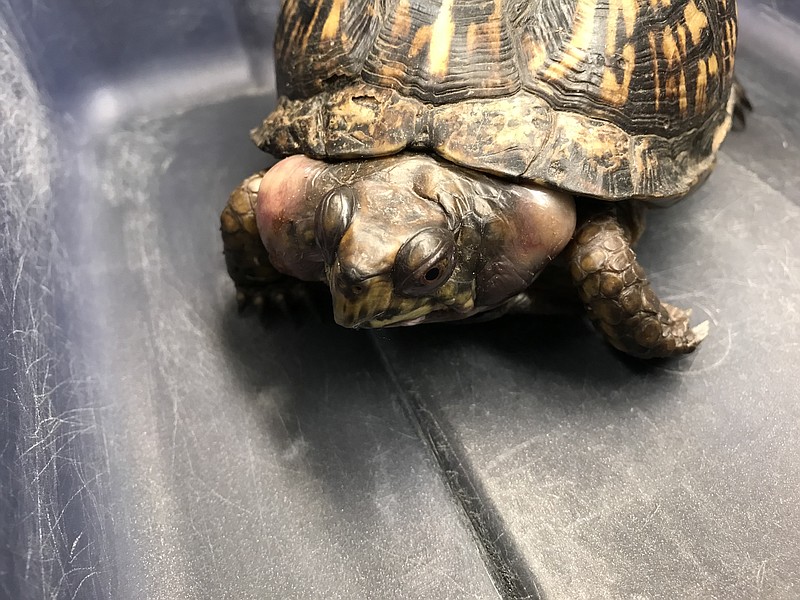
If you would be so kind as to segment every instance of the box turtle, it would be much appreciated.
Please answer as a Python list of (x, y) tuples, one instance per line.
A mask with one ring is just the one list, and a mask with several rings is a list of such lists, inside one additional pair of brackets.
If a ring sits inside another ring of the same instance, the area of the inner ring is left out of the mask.
[(237, 289), (239, 304), (280, 302), (301, 282), (327, 282), (337, 323), (350, 327), (380, 327), (462, 319), (482, 319), (509, 313), (585, 311), (603, 336), (617, 349), (640, 358), (665, 357), (691, 352), (707, 334), (707, 323), (691, 328), (689, 312), (659, 301), (632, 249), (642, 231), (644, 208), (680, 199), (706, 178), (731, 124), (749, 105), (733, 77), (737, 25), (734, 0), (284, 0), (275, 45), (279, 105), (251, 135), (258, 146), (281, 160), (270, 169), (249, 177), (234, 191), (221, 217), (227, 267)]

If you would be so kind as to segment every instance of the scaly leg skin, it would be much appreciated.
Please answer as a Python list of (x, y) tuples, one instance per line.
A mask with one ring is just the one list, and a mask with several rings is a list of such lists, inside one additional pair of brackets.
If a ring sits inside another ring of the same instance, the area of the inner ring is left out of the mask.
[(232, 193), (220, 217), (226, 264), (228, 272), (236, 287), (237, 301), (240, 311), (251, 305), (261, 310), (268, 306), (279, 308), (284, 314), (289, 312), (287, 299), (304, 304), (308, 307), (312, 304), (306, 292), (307, 284), (281, 273), (275, 269), (271, 263), (258, 231), (255, 211), (259, 187), (266, 170), (251, 176), (244, 180)]
[(708, 334), (708, 321), (690, 329), (689, 320), (691, 312), (661, 302), (652, 289), (631, 247), (630, 237), (612, 212), (603, 212), (589, 218), (577, 228), (573, 241), (567, 250), (571, 277), (593, 323), (610, 344), (623, 352), (639, 358), (665, 358), (692, 352)]

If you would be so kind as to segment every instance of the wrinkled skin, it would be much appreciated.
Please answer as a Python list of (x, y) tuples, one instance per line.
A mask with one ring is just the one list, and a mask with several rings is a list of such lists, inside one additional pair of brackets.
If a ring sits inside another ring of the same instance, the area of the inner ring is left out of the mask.
[(385, 327), (439, 321), (494, 318), (509, 313), (572, 313), (584, 310), (604, 338), (616, 348), (635, 357), (652, 358), (677, 356), (693, 351), (709, 331), (706, 323), (690, 328), (690, 312), (659, 301), (631, 247), (643, 229), (642, 202), (597, 202), (582, 197), (577, 215), (574, 199), (565, 193), (490, 177), (425, 155), (403, 154), (388, 158), (328, 163), (297, 154), (245, 180), (233, 193), (220, 218), (228, 270), (236, 285), (239, 305), (283, 305), (306, 282), (326, 282), (332, 296), (336, 321), (347, 327)]
[(574, 200), (568, 194), (499, 180), (453, 166), (423, 155), (403, 155), (379, 160), (330, 164), (297, 155), (284, 160), (267, 172), (259, 188), (255, 210), (258, 229), (272, 265), (282, 273), (305, 281), (326, 281), (332, 294), (336, 322), (347, 327), (379, 327), (461, 319), (497, 308), (529, 286), (572, 237), (576, 221)]

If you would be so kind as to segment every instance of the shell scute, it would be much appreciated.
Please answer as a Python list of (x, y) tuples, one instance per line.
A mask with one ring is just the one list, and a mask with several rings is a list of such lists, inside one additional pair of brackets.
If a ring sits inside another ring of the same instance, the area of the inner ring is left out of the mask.
[(735, 0), (319, 0), (285, 0), (276, 43), (279, 91), (285, 98), (253, 136), (260, 147), (278, 155), (298, 153), (333, 159), (380, 156), (408, 149), (432, 152), (461, 165), (499, 175), (520, 178), (582, 194), (611, 200), (629, 198), (656, 200), (679, 198), (704, 179), (714, 164), (715, 155), (730, 126), (735, 97), (732, 88), (737, 29)]

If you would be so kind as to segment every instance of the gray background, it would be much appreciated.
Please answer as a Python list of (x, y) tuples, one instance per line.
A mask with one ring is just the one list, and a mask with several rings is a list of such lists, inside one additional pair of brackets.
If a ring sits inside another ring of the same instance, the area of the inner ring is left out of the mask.
[(672, 598), (797, 598), (800, 593), (800, 444), (797, 363), (800, 356), (800, 24), (800, 8), (793, 1), (740, 2), (741, 41), (736, 68), (756, 108), (746, 131), (730, 135), (713, 176), (691, 199), (666, 211), (654, 211), (639, 253), (661, 295), (711, 321), (711, 334), (697, 353), (680, 361), (643, 365), (605, 347), (583, 320), (515, 318), (473, 327), (435, 326), (376, 332), (347, 332), (329, 320), (238, 315), (222, 259), (217, 216), (233, 186), (269, 159), (250, 146), (246, 133), (275, 102), (269, 51), (277, 6), (268, 2), (44, 1), (0, 0), (0, 400), (0, 598)]

